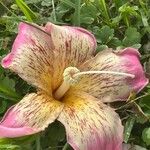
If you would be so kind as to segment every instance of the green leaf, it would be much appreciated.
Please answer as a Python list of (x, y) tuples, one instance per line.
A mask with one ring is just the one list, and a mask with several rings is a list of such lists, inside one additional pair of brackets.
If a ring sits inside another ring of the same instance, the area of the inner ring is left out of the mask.
[(130, 46), (134, 46), (132, 45), (139, 44), (141, 40), (141, 38), (140, 33), (138, 32), (136, 28), (130, 27), (126, 30), (125, 35), (125, 36), (123, 40), (123, 45), (127, 47)]
[(3, 70), (2, 66), (0, 66), (0, 74), (4, 73), (4, 68)]
[(149, 95), (145, 96), (145, 97), (141, 99), (139, 104), (141, 107), (145, 107), (149, 109), (150, 109), (150, 95)]
[(85, 17), (82, 16), (81, 20), (80, 18), (80, 23), (83, 24), (92, 24), (94, 22), (94, 18), (90, 17), (83, 16)]
[[(71, 1), (69, 0), (65, 1), (67, 0), (61, 0), (59, 4), (57, 5), (56, 10), (57, 20), (62, 20), (60, 19), (64, 18), (65, 15), (65, 20), (68, 19), (70, 19), (70, 13), (69, 13), (72, 9), (72, 7), (68, 5), (67, 1)], [(70, 3), (72, 4), (72, 2)], [(75, 7), (75, 6), (72, 6), (74, 7)], [(76, 4), (73, 4), (74, 5)]]
[(150, 126), (149, 128), (145, 128), (142, 133), (142, 138), (145, 143), (149, 146), (150, 144)]
[(119, 16), (117, 16), (114, 18), (112, 18), (112, 26), (116, 26), (119, 25), (119, 21), (120, 22), (122, 18), (120, 14)]
[(129, 139), (133, 126), (135, 122), (135, 117), (133, 116), (134, 117), (129, 117), (127, 121), (126, 122), (124, 129), (124, 142), (127, 143)]
[(65, 131), (62, 125), (62, 124), (59, 123), (59, 122), (55, 122), (57, 123), (52, 124), (50, 128), (49, 129), (49, 134), (52, 135), (53, 140), (60, 140), (60, 141), (64, 139), (65, 137)]
[(76, 8), (76, 5), (70, 0), (59, 0), (62, 2), (66, 4), (71, 7)]
[(95, 27), (94, 32), (97, 38), (98, 42), (103, 44), (107, 45), (108, 42), (111, 41), (112, 37), (113, 39), (114, 33), (114, 29), (112, 29), (108, 26), (106, 26), (108, 25), (104, 26), (100, 29), (97, 27)]
[(21, 98), (21, 96), (15, 92), (15, 81), (11, 79), (7, 78), (9, 77), (5, 77), (1, 79), (0, 80), (0, 97), (6, 98), (16, 101)]
[(95, 6), (90, 3), (82, 5), (81, 10), (80, 16), (80, 20), (81, 24), (92, 24), (99, 14), (99, 13), (96, 8)]
[(44, 137), (42, 138), (41, 139), (42, 143), (43, 143), (45, 144), (42, 146), (46, 147), (44, 146), (49, 145), (51, 147), (57, 147), (59, 142), (62, 142), (65, 138), (65, 130), (61, 123), (60, 123), (56, 121), (57, 122), (52, 123), (49, 127)]
[(0, 106), (0, 114), (4, 113), (7, 107), (7, 102), (3, 100), (2, 99)]
[(21, 147), (17, 145), (6, 144), (4, 145), (0, 145), (0, 149), (3, 150), (21, 150)]
[(35, 13), (31, 10), (23, 0), (16, 0), (16, 3), (21, 10), (24, 14), (26, 17), (28, 21), (33, 22), (33, 20), (37, 19), (37, 17)]
[(141, 44), (135, 44), (131, 46), (134, 48), (139, 49), (141, 46)]
[(97, 48), (97, 52), (107, 49), (108, 49), (108, 46), (106, 45), (98, 45)]
[(132, 6), (134, 7), (128, 6), (127, 2), (126, 4), (122, 5), (119, 9), (119, 12), (131, 15), (135, 15), (136, 17), (137, 13), (136, 11), (139, 9), (138, 6)]
[(122, 45), (121, 41), (119, 39), (115, 37), (114, 36), (108, 44), (109, 44), (109, 47), (115, 48)]
[(95, 6), (90, 3), (82, 5), (81, 10), (81, 19), (83, 15), (84, 16), (89, 17), (96, 19), (96, 18), (99, 14), (99, 12), (96, 8)]
[(37, 134), (32, 135), (28, 136), (27, 136), (15, 138), (0, 138), (0, 145), (6, 145), (10, 144), (15, 145), (24, 145), (29, 143), (35, 141), (35, 140), (37, 136)]

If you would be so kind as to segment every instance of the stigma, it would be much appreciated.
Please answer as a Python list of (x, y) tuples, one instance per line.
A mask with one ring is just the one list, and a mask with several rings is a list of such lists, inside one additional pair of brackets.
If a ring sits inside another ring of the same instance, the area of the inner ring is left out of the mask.
[(56, 91), (55, 90), (54, 97), (55, 99), (60, 100), (70, 88), (70, 87), (75, 85), (76, 83), (77, 85), (80, 80), (81, 76), (96, 74), (100, 74), (99, 75), (103, 74), (107, 74), (114, 75), (123, 76), (131, 78), (134, 78), (135, 76), (135, 75), (127, 73), (122, 72), (108, 71), (98, 71), (94, 70), (86, 71), (81, 72), (80, 70), (75, 67), (69, 67), (65, 69), (63, 75), (63, 81), (62, 83)]
[(63, 97), (65, 93), (69, 90), (70, 87), (78, 83), (80, 78), (80, 76), (76, 76), (74, 75), (80, 72), (80, 70), (79, 70), (75, 67), (69, 67), (65, 69), (63, 75), (63, 81), (59, 88), (55, 91), (54, 96), (54, 98), (58, 100)]

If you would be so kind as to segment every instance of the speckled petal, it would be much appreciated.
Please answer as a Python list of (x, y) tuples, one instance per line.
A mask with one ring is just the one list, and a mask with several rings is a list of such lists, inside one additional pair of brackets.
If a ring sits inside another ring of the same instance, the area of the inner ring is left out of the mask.
[(121, 124), (121, 121), (118, 116), (113, 109), (104, 104), (100, 101), (84, 92), (75, 92), (71, 91), (64, 97), (63, 101), (65, 104), (64, 108), (58, 119), (65, 127), (66, 129), (67, 138), (67, 142), (72, 146), (74, 150), (122, 150), (123, 132), (123, 128)]
[(50, 34), (54, 45), (54, 51), (55, 59), (53, 60), (54, 62), (54, 68), (55, 68), (53, 76), (53, 89), (55, 89), (59, 86), (62, 81), (62, 75), (65, 68), (72, 66), (78, 66), (87, 60), (94, 56), (96, 47), (96, 41), (94, 37), (91, 33), (86, 30), (82, 28), (66, 26), (61, 26), (55, 25), (51, 23), (47, 23), (45, 27), (45, 31)]
[(18, 75), (29, 83), (39, 88), (44, 90), (48, 93), (51, 93), (51, 87), (54, 90), (60, 85), (63, 79), (62, 75), (65, 68), (69, 66), (77, 66), (92, 57), (95, 53), (96, 41), (93, 35), (89, 32), (84, 29), (75, 27), (63, 26), (58, 26), (51, 23), (47, 23), (45, 27), (41, 27), (39, 26), (26, 23), (20, 23), (19, 28), (19, 32), (17, 37), (13, 45), (11, 53), (6, 56), (2, 61), (2, 66), (10, 69), (18, 74)]
[(99, 53), (93, 58), (85, 63), (80, 67), (80, 70), (85, 71), (95, 70), (100, 71), (110, 71), (126, 73), (134, 75), (136, 77), (132, 78), (124, 75), (104, 74), (94, 74), (86, 75), (82, 76), (82, 77), (79, 83), (74, 87), (72, 88), (87, 92), (95, 97), (99, 98), (104, 102), (110, 102), (120, 100), (125, 100), (129, 96), (130, 92), (134, 92), (137, 93), (140, 91), (148, 84), (148, 80), (145, 76), (144, 71), (140, 63), (139, 59), (140, 55), (136, 49), (130, 48), (126, 48), (126, 49), (118, 51), (109, 50), (105, 50)]
[(43, 31), (41, 27), (38, 26), (25, 23), (20, 23), (19, 25), (19, 29), (18, 34), (16, 38), (12, 47), (12, 51), (2, 60), (2, 66), (5, 68), (11, 69), (13, 71), (18, 74), (18, 75), (29, 83), (35, 86), (48, 92), (49, 93), (51, 93), (51, 77), (53, 70), (53, 63), (52, 63), (54, 58), (52, 49), (54, 48), (53, 45), (50, 35), (49, 35)]
[(0, 137), (18, 137), (33, 134), (39, 132), (43, 130), (58, 117), (63, 108), (63, 106), (61, 102), (55, 100), (47, 95), (43, 93), (39, 92), (40, 93), (33, 93), (26, 96), (17, 104), (9, 109), (0, 123)]

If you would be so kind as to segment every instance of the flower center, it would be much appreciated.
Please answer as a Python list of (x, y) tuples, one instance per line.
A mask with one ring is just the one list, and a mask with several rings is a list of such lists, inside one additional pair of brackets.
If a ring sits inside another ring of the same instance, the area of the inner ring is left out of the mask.
[(86, 71), (80, 72), (80, 70), (79, 70), (75, 67), (69, 67), (65, 69), (63, 75), (63, 81), (59, 88), (55, 91), (54, 96), (54, 98), (59, 100), (59, 99), (63, 97), (65, 93), (69, 90), (70, 87), (78, 83), (80, 79), (81, 76), (91, 74), (106, 74), (117, 75), (126, 76), (132, 78), (136, 77), (135, 76), (135, 75), (127, 73), (122, 72), (108, 71)]
[(65, 69), (63, 75), (63, 82), (60, 86), (56, 91), (54, 94), (54, 98), (57, 99), (59, 99), (64, 96), (65, 93), (69, 90), (70, 86), (75, 85), (77, 82), (78, 84), (79, 78), (79, 76), (73, 76), (76, 74), (80, 72), (76, 67), (69, 67)]

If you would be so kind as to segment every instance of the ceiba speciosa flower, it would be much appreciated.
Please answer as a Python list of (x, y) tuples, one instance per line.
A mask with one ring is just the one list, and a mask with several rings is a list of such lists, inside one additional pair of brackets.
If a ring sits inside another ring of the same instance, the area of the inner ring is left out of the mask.
[(144, 74), (144, 72), (139, 60), (140, 56), (138, 50), (131, 48), (126, 48), (122, 50), (115, 50), (109, 49), (96, 53), (96, 41), (93, 35), (83, 28), (66, 26), (58, 26), (48, 22), (44, 27), (21, 22), (19, 26), (19, 31), (12, 47), (12, 51), (2, 60), (2, 66), (11, 70), (17, 74), (26, 81), (37, 88), (37, 92), (28, 94), (18, 103), (7, 111), (0, 123), (0, 137), (17, 137), (34, 134), (43, 130), (51, 123), (58, 119), (64, 126), (66, 131), (67, 142), (76, 150), (122, 150), (123, 134), (123, 127), (120, 119), (117, 113), (110, 107), (105, 104), (116, 101), (123, 101), (127, 99), (129, 95), (133, 91), (137, 93), (147, 85), (148, 81)]

